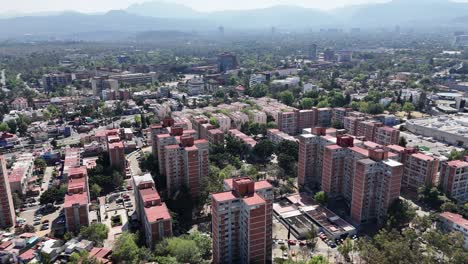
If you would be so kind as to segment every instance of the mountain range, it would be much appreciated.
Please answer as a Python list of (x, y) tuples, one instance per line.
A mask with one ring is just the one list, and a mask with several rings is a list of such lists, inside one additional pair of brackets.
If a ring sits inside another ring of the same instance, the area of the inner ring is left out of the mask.
[(394, 0), (386, 3), (349, 6), (328, 11), (295, 6), (274, 6), (260, 9), (210, 12), (200, 12), (184, 5), (165, 2), (155, 1), (132, 5), (124, 10), (111, 11), (104, 13), (85, 14), (74, 12), (68, 12), (44, 14), (31, 14), (0, 18), (0, 38), (14, 38), (26, 35), (59, 37), (68, 36), (75, 36), (92, 32), (108, 32), (139, 33), (146, 31), (179, 31), (192, 32), (215, 31), (217, 27), (223, 26), (227, 29), (239, 30), (254, 29), (260, 29), (264, 30), (271, 27), (276, 27), (280, 29), (301, 29), (331, 27), (356, 27), (369, 28), (402, 26), (421, 27), (462, 27), (468, 25), (468, 3), (459, 3), (446, 0)]

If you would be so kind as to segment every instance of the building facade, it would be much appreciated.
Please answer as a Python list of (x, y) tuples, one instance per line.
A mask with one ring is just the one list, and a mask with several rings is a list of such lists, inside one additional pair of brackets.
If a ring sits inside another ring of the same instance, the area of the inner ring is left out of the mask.
[(463, 203), (468, 201), (468, 162), (457, 160), (453, 160), (455, 161), (443, 162), (441, 165), (439, 183), (439, 185), (444, 193), (448, 196), (458, 201)]
[(255, 182), (248, 178), (236, 178), (234, 179), (227, 179), (224, 184), (225, 192), (212, 194), (212, 223), (213, 245), (213, 263), (272, 263), (272, 217), (273, 189), (271, 185), (265, 181)]
[(6, 167), (6, 162), (4, 157), (0, 155), (0, 228), (6, 228), (14, 226), (16, 221), (15, 209), (14, 208), (12, 196), (9, 184), (7, 168)]
[(146, 244), (148, 248), (153, 248), (156, 242), (162, 240), (163, 238), (172, 236), (172, 220), (168, 209), (164, 202), (162, 202), (160, 196), (155, 187), (151, 174), (146, 174), (142, 176), (133, 176), (133, 187), (135, 195), (136, 210), (138, 218), (140, 222), (140, 228), (144, 231)]

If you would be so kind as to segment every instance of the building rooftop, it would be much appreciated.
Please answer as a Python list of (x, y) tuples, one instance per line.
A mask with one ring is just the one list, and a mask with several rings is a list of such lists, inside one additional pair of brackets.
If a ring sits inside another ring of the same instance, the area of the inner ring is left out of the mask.
[(405, 151), (405, 147), (404, 147), (397, 145), (389, 145), (387, 146), (385, 147), (387, 148), (398, 152), (402, 152)]
[(264, 199), (260, 196), (258, 194), (254, 193), (252, 196), (246, 197), (243, 198), (244, 203), (249, 206), (264, 204), (266, 203)]
[(464, 218), (461, 215), (449, 212), (444, 212), (440, 214), (440, 218), (441, 217), (462, 227), (466, 229), (468, 228), (468, 220)]
[(156, 222), (160, 220), (170, 220), (171, 218), (170, 213), (165, 204), (166, 203), (162, 203), (156, 206), (146, 207), (144, 209), (146, 217), (148, 220), (148, 222), (152, 223)]
[(412, 157), (416, 158), (420, 160), (428, 161), (432, 161), (436, 158), (423, 154), (424, 153), (414, 153), (416, 154), (412, 154)]
[(264, 180), (260, 181), (255, 182), (255, 190), (259, 190), (273, 188), (273, 187), (268, 181)]
[(65, 194), (65, 200), (64, 207), (67, 208), (71, 207), (76, 204), (83, 205), (87, 205), (88, 203), (88, 196), (86, 192), (82, 192), (84, 193), (79, 193), (71, 195), (67, 194), (66, 196)]
[(159, 200), (160, 202), (160, 196), (156, 189), (152, 188), (147, 188), (149, 189), (140, 189), (139, 191), (143, 201), (146, 202)]
[(348, 148), (355, 152), (367, 157), (369, 156), (369, 151), (365, 149), (358, 147), (355, 146), (353, 147)]
[(452, 160), (454, 161), (449, 161), (448, 164), (451, 168), (452, 167), (459, 168), (468, 167), (468, 162), (463, 161), (459, 160)]
[(120, 142), (109, 143), (109, 149), (120, 149), (118, 148), (123, 149), (124, 147), (123, 142), (119, 141)]
[(219, 202), (223, 202), (237, 199), (237, 197), (231, 192), (233, 191), (227, 191), (229, 192), (224, 192), (212, 194), (212, 198), (216, 201)]

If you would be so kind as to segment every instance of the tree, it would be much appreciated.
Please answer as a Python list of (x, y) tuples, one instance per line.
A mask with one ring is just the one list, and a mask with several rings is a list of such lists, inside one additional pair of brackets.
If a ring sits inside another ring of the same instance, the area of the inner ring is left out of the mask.
[(450, 153), (448, 158), (450, 161), (455, 160), (460, 160), (462, 159), (464, 155), (463, 156), (463, 152), (460, 152), (455, 149), (452, 149)]
[(399, 145), (399, 146), (406, 147), (407, 143), (406, 137), (402, 136), (401, 138), (400, 136)]
[(400, 230), (405, 227), (413, 220), (416, 215), (415, 209), (411, 205), (407, 200), (397, 199), (391, 205), (388, 210), (387, 215), (387, 227), (392, 229), (394, 228)]
[(407, 113), (407, 118), (410, 119), (411, 117), (411, 112), (415, 111), (415, 106), (411, 103), (409, 102), (407, 102), (403, 105), (402, 110)]
[(83, 251), (79, 252), (75, 252), (71, 254), (69, 259), (68, 263), (75, 264), (97, 264), (101, 262), (99, 261), (94, 257), (89, 256), (89, 252), (87, 251)]
[(312, 224), (310, 229), (309, 230), (306, 235), (306, 243), (307, 247), (311, 252), (314, 251), (315, 248), (317, 244), (318, 240), (317, 236), (317, 232), (316, 227)]
[(39, 158), (35, 159), (34, 163), (35, 167), (41, 171), (43, 171), (47, 166), (47, 165), (46, 161), (42, 158)]
[(313, 106), (313, 99), (309, 98), (303, 98), (301, 101), (301, 108), (304, 109), (311, 109)]
[(176, 259), (180, 263), (202, 263), (204, 258), (207, 259), (211, 259), (211, 252), (212, 244), (210, 237), (204, 235), (198, 232), (193, 232), (192, 234), (179, 237), (166, 238), (156, 246), (155, 253), (159, 256), (172, 257)]
[(346, 262), (352, 262), (350, 255), (350, 253), (354, 250), (354, 246), (352, 241), (348, 238), (346, 238), (346, 239), (342, 244), (338, 246), (338, 252), (342, 255)]
[(97, 245), (101, 246), (104, 240), (107, 239), (109, 230), (107, 226), (105, 224), (99, 223), (92, 223), (92, 224), (86, 227), (86, 226), (81, 228), (80, 235), (82, 237), (85, 239), (95, 242)]
[(120, 125), (121, 128), (130, 128), (132, 127), (132, 123), (130, 121), (126, 120), (125, 120), (121, 122)]
[(9, 132), (10, 130), (10, 128), (7, 123), (3, 122), (1, 123), (0, 124), (0, 132)]
[(135, 241), (136, 241), (135, 235), (127, 232), (123, 232), (115, 241), (112, 250), (112, 259), (117, 263), (134, 263), (138, 260), (139, 254), (139, 248)]
[(387, 110), (392, 114), (396, 114), (395, 113), (401, 110), (401, 108), (400, 104), (396, 103), (392, 103), (388, 106)]
[(265, 139), (258, 142), (254, 147), (252, 152), (254, 156), (260, 160), (261, 161), (265, 161), (274, 153), (275, 149), (274, 143), (269, 140)]
[(26, 224), (27, 225), (25, 225), (21, 227), (16, 228), (15, 231), (16, 234), (31, 233), (35, 233), (36, 230), (35, 230), (34, 226)]
[(268, 92), (268, 88), (266, 85), (262, 84), (257, 84), (259, 85), (255, 85), (252, 87), (250, 87), (245, 90), (245, 94), (250, 96), (253, 97), (258, 98), (266, 96), (267, 92)]
[(122, 186), (124, 182), (124, 178), (122, 174), (123, 173), (118, 170), (113, 170), (112, 175), (112, 182), (114, 187), (120, 187)]
[(284, 91), (279, 94), (280, 101), (285, 104), (291, 107), (295, 100), (293, 93), (291, 91), (287, 90), (288, 91)]
[(285, 171), (283, 172), (287, 175), (290, 175), (294, 177), (296, 172), (296, 168), (297, 162), (294, 157), (287, 154), (282, 153), (280, 154), (279, 154), (277, 158), (278, 164), (279, 167)]
[(17, 128), (18, 126), (16, 122), (16, 120), (12, 119), (8, 121), (7, 120), (7, 124), (9, 127), (9, 132), (13, 134), (15, 134), (17, 132)]
[(91, 199), (97, 199), (97, 196), (98, 198), (100, 194), (102, 190), (102, 189), (98, 184), (95, 183), (91, 186), (90, 191)]
[(67, 191), (66, 186), (62, 186), (59, 188), (58, 188), (54, 186), (51, 188), (50, 188), (41, 194), (41, 195), (39, 200), (41, 205), (45, 205), (51, 203), (53, 204), (54, 202), (59, 201), (63, 201), (64, 199), (64, 197)]
[(321, 191), (317, 192), (314, 196), (314, 200), (319, 203), (323, 205), (325, 205), (326, 204), (328, 199), (326, 193), (324, 191)]
[(286, 140), (284, 140), (277, 144), (275, 152), (277, 155), (284, 154), (293, 157), (293, 158), (296, 162), (298, 159), (299, 145), (297, 142)]
[(316, 255), (318, 256), (314, 256), (309, 260), (310, 261), (306, 263), (308, 264), (329, 264), (329, 262), (325, 257), (321, 255)]

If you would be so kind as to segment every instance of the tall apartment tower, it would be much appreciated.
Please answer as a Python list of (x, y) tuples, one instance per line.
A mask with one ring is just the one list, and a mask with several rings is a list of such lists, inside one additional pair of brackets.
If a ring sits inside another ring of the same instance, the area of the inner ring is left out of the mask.
[(436, 186), (436, 179), (439, 168), (439, 159), (420, 153), (416, 153), (407, 156), (404, 162), (404, 172), (402, 182), (402, 188), (412, 191), (416, 192), (420, 187), (427, 186)]
[(124, 146), (123, 142), (119, 141), (119, 142), (108, 143), (108, 149), (110, 161), (111, 166), (119, 169), (123, 172), (125, 171), (126, 165)]
[(12, 196), (9, 183), (8, 174), (4, 157), (0, 155), (0, 228), (7, 228), (15, 225), (16, 219)]
[(455, 161), (443, 162), (441, 166), (439, 184), (443, 192), (452, 198), (457, 200), (459, 202), (464, 202), (468, 201), (468, 162), (457, 160), (453, 160)]
[(196, 140), (191, 136), (180, 136), (180, 144), (169, 145), (164, 147), (164, 167), (167, 185), (167, 189), (169, 193), (173, 193), (178, 190), (183, 186), (187, 187), (193, 197), (198, 197), (201, 191), (202, 180), (208, 173), (208, 166), (209, 144), (207, 140)]
[(213, 263), (271, 263), (272, 249), (272, 217), (273, 187), (266, 181), (255, 182), (248, 178), (243, 178), (227, 179), (224, 184), (225, 192), (212, 194), (212, 223), (213, 245)]
[(322, 128), (313, 128), (313, 134), (303, 134), (299, 136), (299, 144), (298, 167), (298, 183), (301, 188), (317, 188), (321, 186), (322, 175), (323, 153), (325, 146), (335, 144), (331, 138), (325, 136), (326, 129)]
[(155, 187), (154, 181), (149, 173), (142, 176), (134, 176), (133, 181), (137, 216), (141, 224), (141, 227), (144, 232), (146, 245), (150, 248), (154, 247), (155, 242), (161, 240), (166, 237), (172, 236), (172, 220), (169, 211), (164, 202), (162, 202), (160, 196)]
[(388, 153), (380, 148), (375, 150), (369, 150), (369, 158), (360, 160), (357, 162), (355, 171), (351, 204), (351, 219), (357, 224), (371, 221), (375, 219), (378, 223), (382, 223), (385, 219), (388, 209), (394, 201), (399, 198), (401, 185), (401, 180), (403, 173), (403, 165), (395, 160), (388, 159)]

